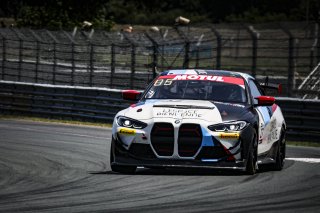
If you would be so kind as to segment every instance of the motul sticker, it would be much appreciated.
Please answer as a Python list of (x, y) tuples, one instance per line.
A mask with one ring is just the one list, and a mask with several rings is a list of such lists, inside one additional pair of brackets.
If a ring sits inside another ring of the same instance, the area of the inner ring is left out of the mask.
[(129, 135), (135, 135), (136, 133), (137, 132), (133, 129), (123, 128), (122, 127), (119, 131), (120, 134)]
[[(234, 77), (221, 76), (205, 75), (189, 75), (183, 74), (185, 75), (172, 75), (160, 76), (159, 79), (163, 79), (182, 80), (192, 80), (209, 81), (222, 82), (240, 85), (244, 85), (244, 81), (242, 78)], [(162, 85), (162, 81), (157, 80), (159, 81), (156, 82), (160, 85), (154, 85), (157, 86)], [(170, 83), (171, 85), (171, 81), (166, 83)]]
[(216, 76), (200, 75), (178, 75), (174, 77), (173, 80), (200, 80), (215, 81), (224, 82), (223, 77), (221, 76)]
[(239, 133), (222, 133), (218, 136), (222, 139), (238, 139), (239, 137)]

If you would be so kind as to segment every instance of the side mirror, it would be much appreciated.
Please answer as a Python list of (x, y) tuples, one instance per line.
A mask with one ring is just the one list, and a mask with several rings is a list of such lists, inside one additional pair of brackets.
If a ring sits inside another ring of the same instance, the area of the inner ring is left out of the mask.
[(141, 93), (141, 92), (134, 90), (126, 90), (122, 91), (122, 98), (125, 100), (134, 101), (138, 101), (140, 99)]
[(255, 98), (258, 102), (259, 103), (255, 104), (255, 106), (272, 106), (275, 102), (275, 98), (270, 96), (260, 96)]

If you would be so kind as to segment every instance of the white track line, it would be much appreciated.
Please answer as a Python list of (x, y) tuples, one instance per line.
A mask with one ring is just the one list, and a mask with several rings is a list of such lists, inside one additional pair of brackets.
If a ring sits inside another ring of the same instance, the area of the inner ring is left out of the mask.
[(290, 160), (302, 162), (311, 163), (320, 163), (320, 158), (286, 158), (286, 160)]

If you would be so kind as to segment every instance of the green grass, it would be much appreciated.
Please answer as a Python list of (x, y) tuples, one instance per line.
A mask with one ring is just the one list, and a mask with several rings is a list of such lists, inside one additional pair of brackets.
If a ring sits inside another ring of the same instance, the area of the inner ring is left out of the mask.
[(310, 142), (294, 141), (287, 141), (287, 145), (296, 146), (300, 146), (315, 147), (320, 147), (320, 142)]
[(108, 127), (108, 128), (112, 127), (112, 124), (108, 123), (94, 122), (78, 121), (72, 120), (52, 119), (44, 118), (29, 116), (8, 115), (0, 115), (0, 120), (19, 120), (34, 121), (38, 122), (55, 123), (61, 124), (78, 125), (88, 126), (103, 127)]

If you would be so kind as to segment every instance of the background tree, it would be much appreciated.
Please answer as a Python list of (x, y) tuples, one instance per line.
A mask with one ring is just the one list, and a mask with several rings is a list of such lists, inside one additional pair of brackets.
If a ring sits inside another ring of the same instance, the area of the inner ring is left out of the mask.
[(115, 22), (121, 24), (151, 24), (172, 25), (176, 16), (184, 16), (189, 18), (193, 23), (202, 22), (218, 23), (221, 22), (252, 22), (283, 21), (307, 21), (319, 19), (320, 1), (316, 0), (226, 0), (155, 0), (68, 0), (5, 0), (0, 2), (0, 17), (11, 17), (15, 19), (19, 26), (24, 26), (42, 28), (68, 28), (76, 26), (80, 26), (83, 21), (87, 21), (92, 22), (95, 28), (110, 29)]

